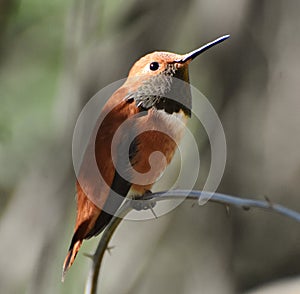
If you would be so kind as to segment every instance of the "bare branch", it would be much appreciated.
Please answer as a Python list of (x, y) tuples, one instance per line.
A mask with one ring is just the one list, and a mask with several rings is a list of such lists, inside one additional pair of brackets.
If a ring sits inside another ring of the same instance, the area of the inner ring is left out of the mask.
[(108, 247), (109, 242), (112, 237), (114, 232), (123, 219), (132, 209), (131, 202), (130, 200), (126, 200), (119, 210), (118, 210), (116, 214), (112, 219), (104, 231), (102, 235), (94, 255), (93, 257), (93, 261), (91, 269), (88, 278), (85, 290), (85, 294), (97, 293), (97, 287), (98, 279), (100, 268), (104, 254)]
[[(283, 215), (296, 221), (300, 222), (300, 213), (287, 208), (281, 205), (271, 202), (270, 198), (265, 198), (265, 201), (236, 197), (224, 194), (192, 190), (193, 191), (185, 190), (170, 190), (172, 191), (159, 192), (151, 194), (148, 194), (140, 198), (141, 201), (159, 201), (175, 199), (186, 199), (199, 201), (200, 198), (203, 204), (204, 203), (209, 201), (225, 205), (226, 207), (233, 206), (247, 210), (251, 208), (257, 208)], [(86, 294), (93, 294), (97, 293), (97, 287), (99, 272), (104, 254), (108, 247), (109, 242), (118, 226), (122, 220), (134, 207), (131, 200), (127, 199), (118, 211), (104, 231), (101, 238), (95, 253), (92, 258), (93, 262), (87, 281), (85, 291)], [(151, 203), (148, 208), (152, 208)]]

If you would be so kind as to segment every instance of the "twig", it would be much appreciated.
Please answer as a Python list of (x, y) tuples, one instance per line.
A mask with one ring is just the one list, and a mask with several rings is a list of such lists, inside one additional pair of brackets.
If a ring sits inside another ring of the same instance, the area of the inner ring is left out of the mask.
[[(158, 201), (177, 199), (199, 200), (201, 198), (202, 203), (209, 201), (226, 205), (228, 207), (233, 206), (247, 210), (251, 208), (257, 208), (280, 214), (297, 221), (300, 222), (300, 213), (287, 208), (281, 205), (271, 202), (267, 197), (265, 201), (236, 197), (219, 193), (214, 193), (203, 191), (174, 190), (170, 191), (160, 192), (148, 194), (140, 198), (143, 201), (153, 200)], [(133, 208), (131, 201), (127, 199), (118, 211), (104, 231), (95, 253), (92, 258), (93, 262), (86, 285), (85, 292), (87, 294), (97, 294), (97, 285), (100, 268), (104, 254), (108, 246), (108, 244), (116, 229), (123, 219)], [(153, 207), (150, 204), (149, 207)]]
[(85, 289), (85, 293), (88, 294), (93, 293), (97, 293), (97, 285), (100, 268), (101, 264), (104, 254), (108, 247), (109, 242), (112, 237), (114, 232), (123, 219), (132, 209), (131, 201), (127, 199), (117, 212), (108, 225), (104, 231), (92, 259), (93, 261), (91, 269), (88, 278)]

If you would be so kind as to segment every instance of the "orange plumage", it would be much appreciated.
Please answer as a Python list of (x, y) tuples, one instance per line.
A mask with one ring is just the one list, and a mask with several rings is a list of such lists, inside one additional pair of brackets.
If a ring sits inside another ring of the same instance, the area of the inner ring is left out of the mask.
[[(192, 59), (212, 46), (228, 38), (228, 36), (224, 36), (202, 47), (184, 55), (165, 52), (154, 52), (143, 57), (134, 64), (125, 83), (110, 97), (99, 115), (100, 125), (96, 128), (86, 149), (76, 184), (77, 194), (77, 214), (73, 238), (63, 265), (63, 276), (73, 263), (83, 241), (98, 234), (104, 229), (111, 219), (113, 214), (122, 203), (122, 197), (126, 197), (130, 189), (136, 195), (142, 195), (149, 190), (170, 162), (176, 150), (177, 145), (184, 132), (184, 127), (191, 112), (191, 96), (189, 84), (188, 65)], [(161, 160), (156, 160), (154, 166), (150, 166), (149, 157), (157, 151), (165, 157)], [(113, 160), (114, 153), (117, 159), (118, 165), (122, 172), (128, 172), (128, 179), (124, 179), (116, 170)], [(103, 181), (99, 181), (99, 175), (90, 170), (91, 160), (96, 160), (97, 166)], [(179, 79), (185, 82), (179, 89), (175, 87), (174, 79)], [(122, 196), (116, 200), (111, 196), (112, 190)], [(114, 151), (111, 147), (113, 138), (118, 143)], [(125, 157), (130, 159), (130, 167), (123, 163)], [(125, 123), (127, 124), (117, 135), (116, 131)], [(181, 96), (173, 101), (172, 93)], [(129, 153), (124, 146), (131, 143)], [(130, 168), (139, 173), (139, 176), (132, 172)], [(139, 181), (141, 175), (143, 180)], [(105, 209), (109, 206), (109, 210)]]

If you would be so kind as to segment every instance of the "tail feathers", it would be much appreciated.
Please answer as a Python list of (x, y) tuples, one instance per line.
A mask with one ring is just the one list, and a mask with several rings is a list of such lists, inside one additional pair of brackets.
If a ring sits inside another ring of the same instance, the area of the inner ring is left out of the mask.
[(63, 265), (62, 281), (64, 281), (65, 274), (72, 265), (80, 248), (89, 228), (89, 222), (90, 221), (86, 220), (79, 225), (74, 234), (72, 239), (71, 244)]
[[(86, 197), (78, 182), (77, 185), (78, 189), (77, 198), (77, 216), (75, 228), (75, 232), (73, 236), (69, 250), (64, 262), (63, 267), (62, 282), (64, 279), (65, 275), (68, 270), (72, 265), (81, 246), (84, 239), (88, 239), (102, 232), (107, 225), (110, 221), (113, 216), (105, 211), (115, 212), (119, 208), (122, 203), (124, 199), (121, 197), (111, 197), (109, 194), (105, 202), (103, 211), (90, 201), (88, 197)], [(131, 184), (118, 175), (116, 171), (114, 178), (111, 188), (112, 190), (125, 197), (129, 190)]]
[(82, 241), (84, 240), (77, 240), (74, 245), (70, 247), (70, 248), (64, 262), (63, 267), (62, 278), (62, 282), (64, 281), (65, 275), (68, 270), (72, 265), (73, 264), (77, 254), (82, 244)]

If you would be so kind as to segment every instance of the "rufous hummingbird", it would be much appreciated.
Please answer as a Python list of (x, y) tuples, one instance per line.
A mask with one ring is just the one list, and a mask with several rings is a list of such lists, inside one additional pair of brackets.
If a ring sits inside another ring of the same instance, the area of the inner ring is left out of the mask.
[[(196, 57), (211, 47), (227, 39), (230, 35), (225, 35), (189, 53), (182, 55), (166, 52), (154, 52), (146, 55), (137, 61), (130, 70), (127, 80), (108, 100), (99, 114), (101, 123), (95, 131), (95, 135), (87, 147), (80, 168), (76, 183), (77, 195), (77, 215), (73, 238), (63, 265), (63, 276), (73, 263), (84, 239), (87, 239), (101, 233), (111, 220), (112, 216), (120, 206), (127, 195), (143, 196), (161, 175), (171, 160), (177, 148), (177, 144), (184, 133), (184, 127), (191, 114), (191, 96), (188, 67), (189, 63)], [(157, 151), (164, 155), (164, 160), (158, 160), (151, 166), (149, 162), (150, 155)], [(90, 163), (95, 158), (99, 174), (90, 172)], [(182, 85), (174, 82), (176, 79), (184, 82)], [(116, 147), (111, 148), (113, 139)], [(134, 174), (133, 170), (139, 174), (139, 178)], [(103, 182), (98, 180), (100, 173)], [(122, 197), (113, 197), (113, 193), (118, 195)], [(129, 150), (125, 144), (130, 144)], [(146, 131), (142, 130), (147, 125)]]

